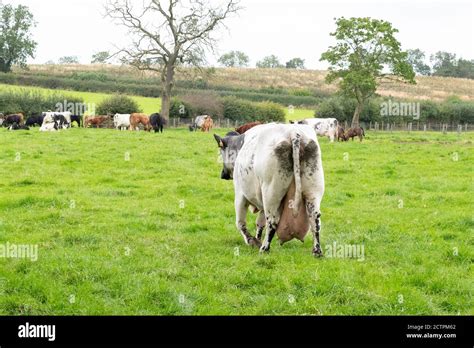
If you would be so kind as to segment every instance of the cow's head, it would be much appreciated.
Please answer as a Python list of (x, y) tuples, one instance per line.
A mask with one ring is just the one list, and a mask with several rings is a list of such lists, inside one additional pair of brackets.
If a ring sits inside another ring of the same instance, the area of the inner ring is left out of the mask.
[(221, 179), (226, 180), (232, 180), (233, 176), (235, 163), (239, 152), (244, 144), (245, 135), (233, 136), (235, 135), (229, 135), (223, 138), (217, 135), (213, 135), (220, 149), (223, 163), (223, 169), (221, 175)]

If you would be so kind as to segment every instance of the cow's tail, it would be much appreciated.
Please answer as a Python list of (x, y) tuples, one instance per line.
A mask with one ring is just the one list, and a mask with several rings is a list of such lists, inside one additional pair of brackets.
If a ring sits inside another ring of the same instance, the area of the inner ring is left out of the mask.
[(297, 217), (300, 208), (302, 197), (302, 191), (301, 168), (301, 162), (300, 158), (301, 148), (301, 136), (299, 133), (295, 133), (292, 138), (293, 157), (294, 167), (295, 185), (296, 189), (295, 194), (295, 198), (293, 204), (293, 217)]

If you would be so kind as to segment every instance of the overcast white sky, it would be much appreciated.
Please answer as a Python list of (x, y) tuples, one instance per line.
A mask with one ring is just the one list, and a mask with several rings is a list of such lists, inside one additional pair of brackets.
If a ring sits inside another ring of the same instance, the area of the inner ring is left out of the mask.
[[(402, 0), (398, 1), (382, 0), (349, 1), (309, 0), (242, 0), (243, 10), (239, 16), (227, 21), (228, 31), (222, 33), (218, 49), (219, 54), (231, 50), (240, 50), (245, 52), (251, 57), (252, 65), (266, 55), (275, 54), (284, 62), (294, 57), (300, 57), (306, 60), (307, 67), (321, 69), (326, 67), (319, 61), (320, 56), (333, 42), (328, 34), (334, 30), (334, 18), (342, 16), (349, 17), (367, 16), (390, 21), (399, 31), (398, 38), (404, 49), (419, 48), (429, 55), (439, 50), (456, 53), (460, 57), (474, 59), (474, 8), (472, 0)], [(34, 36), (39, 44), (36, 57), (29, 62), (42, 63), (67, 55), (77, 55), (83, 63), (88, 63), (92, 54), (102, 50), (113, 50), (115, 45), (120, 46), (126, 44), (127, 38), (119, 28), (108, 19), (102, 17), (104, 0), (0, 0), (4, 3), (22, 4), (30, 7), (38, 24)], [(216, 58), (208, 57), (209, 63), (215, 63)]]

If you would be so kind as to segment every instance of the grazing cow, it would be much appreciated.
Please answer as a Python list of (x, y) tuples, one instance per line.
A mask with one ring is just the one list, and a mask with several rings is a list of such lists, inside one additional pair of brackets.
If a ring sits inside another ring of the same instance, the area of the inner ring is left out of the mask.
[(25, 125), (21, 126), (18, 124), (16, 123), (14, 124), (8, 128), (10, 131), (25, 130), (29, 131), (30, 129), (29, 127)]
[(57, 126), (58, 129), (65, 129), (69, 128), (70, 124), (65, 116), (61, 114), (56, 114), (53, 116), (54, 122)]
[(354, 137), (359, 137), (361, 143), (362, 142), (364, 137), (365, 137), (365, 132), (363, 128), (359, 127), (357, 128), (352, 128), (348, 130), (345, 134), (345, 140), (348, 141), (350, 137), (351, 139), (352, 137), (352, 141), (354, 141)]
[(262, 124), (261, 122), (253, 122), (242, 126), (236, 129), (236, 132), (240, 134), (244, 134), (251, 129)]
[(49, 112), (45, 112), (41, 115), (46, 119), (49, 124), (52, 118), (55, 122), (60, 122), (61, 124), (61, 129), (64, 128), (64, 129), (69, 128), (71, 127), (71, 123), (72, 113), (70, 112), (55, 112), (47, 111)]
[(109, 116), (86, 116), (84, 122), (84, 127), (87, 128), (90, 126), (91, 126), (94, 128), (99, 128), (101, 125), (109, 120)]
[(328, 137), (333, 143), (338, 136), (338, 128), (339, 124), (336, 118), (321, 119), (315, 118), (305, 119), (296, 123), (301, 124), (308, 125), (314, 128), (318, 136)]
[[(300, 211), (300, 205), (304, 204), (314, 238), (313, 252), (314, 256), (322, 256), (320, 242), (321, 218), (320, 207), (324, 192), (324, 177), (321, 151), (314, 128), (304, 125), (293, 125), (269, 124), (253, 128), (244, 135), (222, 138), (214, 135), (219, 147), (224, 161), (224, 167), (221, 175), (221, 179), (230, 180), (234, 178), (236, 219), (237, 226), (247, 245), (261, 246), (260, 252), (268, 252), (282, 217), (282, 203), (290, 191), (293, 181), (295, 184), (295, 195), (291, 207), (293, 216), (298, 216)], [(249, 207), (255, 212), (259, 212), (257, 238), (253, 237), (247, 229), (246, 215)], [(266, 227), (266, 236), (262, 245), (260, 241), (264, 227)]]
[(210, 129), (211, 131), (214, 125), (213, 120), (210, 116), (208, 117), (207, 117), (202, 127), (202, 132), (210, 132)]
[(43, 115), (36, 114), (38, 115), (33, 115), (26, 120), (25, 125), (29, 127), (33, 127), (37, 125), (38, 125), (40, 128), (43, 123), (44, 117)]
[(74, 121), (75, 122), (78, 124), (78, 127), (81, 127), (82, 121), (82, 117), (79, 115), (71, 115), (70, 122), (71, 120), (71, 128)]
[(14, 125), (15, 123), (19, 125), (24, 125), (24, 116), (22, 113), (18, 113), (18, 114), (7, 115), (4, 120), (3, 125), (5, 127), (9, 127)]
[(149, 116), (146, 115), (141, 113), (132, 113), (130, 117), (130, 131), (137, 130), (139, 125), (142, 124), (144, 127), (145, 131), (151, 131), (152, 127), (151, 128), (150, 120)]
[(130, 120), (131, 114), (116, 114), (114, 117), (114, 127), (118, 130), (126, 130), (130, 128)]
[(199, 129), (201, 129), (202, 130), (205, 124), (206, 120), (210, 119), (211, 117), (212, 116), (205, 115), (201, 116), (197, 116), (193, 124), (190, 128), (191, 131), (191, 129), (195, 131), (196, 131)]
[(340, 141), (347, 141), (345, 137), (345, 131), (343, 127), (339, 126), (338, 129), (337, 135), (337, 139), (338, 143)]
[(163, 133), (164, 127), (166, 124), (167, 123), (165, 118), (163, 117), (158, 113), (155, 113), (150, 116), (150, 123), (155, 132), (155, 133), (159, 132)]

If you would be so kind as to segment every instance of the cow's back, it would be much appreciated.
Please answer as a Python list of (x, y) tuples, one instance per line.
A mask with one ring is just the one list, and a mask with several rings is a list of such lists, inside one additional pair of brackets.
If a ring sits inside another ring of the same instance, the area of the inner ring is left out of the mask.
[(261, 188), (270, 182), (287, 192), (294, 177), (294, 169), (292, 139), (298, 134), (303, 143), (308, 143), (313, 140), (317, 143), (317, 138), (315, 132), (311, 127), (304, 125), (294, 125), (268, 124), (253, 128), (245, 134), (245, 141), (243, 146), (237, 157), (234, 172), (234, 179), (236, 187), (240, 188), (249, 201), (253, 203), (260, 211), (263, 207)]

